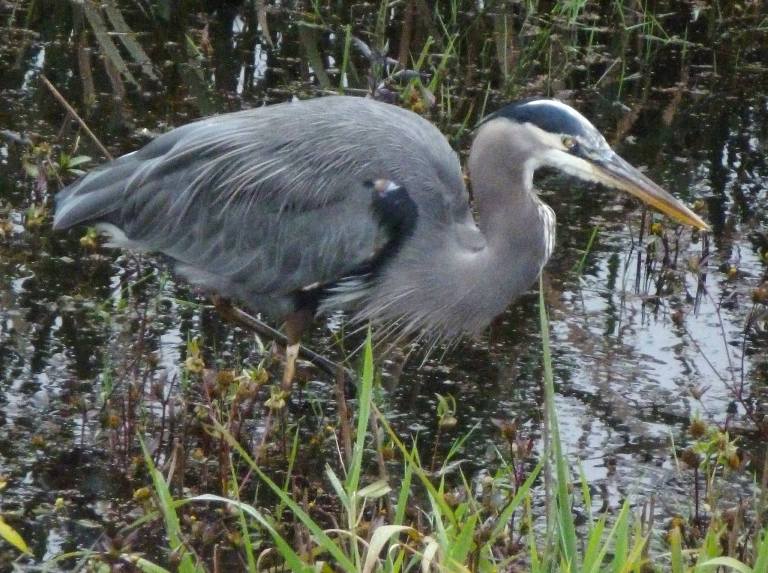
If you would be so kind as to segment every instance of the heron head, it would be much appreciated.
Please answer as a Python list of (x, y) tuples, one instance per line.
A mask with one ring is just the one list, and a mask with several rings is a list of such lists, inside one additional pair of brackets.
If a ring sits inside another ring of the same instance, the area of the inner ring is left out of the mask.
[(533, 148), (530, 153), (531, 172), (540, 166), (549, 166), (581, 179), (598, 183), (630, 193), (642, 201), (684, 224), (690, 225), (702, 230), (709, 230), (709, 226), (687, 207), (614, 152), (601, 133), (581, 114), (569, 106), (557, 100), (547, 99), (531, 99), (511, 104), (489, 116), (486, 121), (497, 118), (512, 121), (525, 131), (526, 137)]

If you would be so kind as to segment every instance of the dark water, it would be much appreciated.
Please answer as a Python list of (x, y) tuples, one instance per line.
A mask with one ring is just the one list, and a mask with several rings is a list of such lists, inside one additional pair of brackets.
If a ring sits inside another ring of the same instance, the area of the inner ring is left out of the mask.
[[(121, 58), (108, 58), (98, 21), (113, 32), (121, 30), (104, 10), (89, 14), (64, 1), (0, 2), (0, 128), (52, 147), (51, 156), (87, 154), (95, 165), (105, 159), (40, 82), (42, 73), (54, 83), (114, 155), (135, 149), (158, 133), (202, 115), (323, 94), (344, 85), (360, 96), (379, 83), (381, 70), (352, 50), (346, 80), (341, 81), (346, 27), (375, 47), (389, 41), (389, 55), (418, 54), (431, 34), (435, 39), (423, 66), (438, 104), (430, 109), (416, 96), (404, 98), (436, 122), (462, 153), (468, 148), (469, 129), (483, 110), (524, 95), (560, 96), (589, 116), (626, 158), (698, 210), (714, 227), (706, 239), (643, 210), (617, 193), (544, 174), (537, 182), (558, 216), (558, 248), (544, 275), (552, 323), (558, 408), (568, 451), (614, 507), (628, 493), (640, 502), (653, 492), (663, 492), (660, 515), (689, 511), (690, 481), (675, 468), (671, 443), (686, 444), (689, 419), (695, 414), (740, 433), (746, 469), (759, 468), (768, 422), (768, 338), (765, 305), (753, 304), (753, 293), (768, 277), (768, 68), (768, 10), (758, 2), (741, 7), (697, 10), (692, 2), (657, 2), (655, 21), (631, 6), (553, 16), (546, 2), (534, 13), (507, 4), (468, 5), (454, 15), (449, 5), (437, 4), (445, 27), (414, 12), (409, 40), (400, 7), (378, 14), (375, 6), (349, 3), (289, 5), (267, 13), (272, 46), (266, 42), (251, 2), (117, 2), (148, 62), (117, 32), (110, 36)], [(49, 217), (58, 177), (30, 176), (24, 165), (39, 166), (44, 157), (5, 137), (0, 142), (0, 472), (4, 482), (0, 509), (42, 558), (96, 542), (103, 525), (128, 521), (136, 466), (135, 420), (140, 420), (159, 448), (171, 448), (174, 427), (186, 427), (186, 413), (169, 414), (179, 388), (188, 339), (201, 337), (207, 363), (226, 368), (261, 360), (261, 348), (248, 333), (221, 322), (209, 306), (154, 259), (82, 246), (83, 230), (53, 235)], [(540, 437), (540, 347), (534, 290), (510, 308), (492, 336), (465, 342), (439, 360), (411, 361), (379, 402), (400, 431), (421, 431), (427, 444), (436, 426), (436, 393), (458, 397), (457, 427), (442, 438), (446, 443), (477, 425), (461, 456), (470, 475), (493, 467), (495, 448), (505, 447), (492, 420), (518, 420), (523, 436)], [(291, 413), (311, 432), (334, 420), (333, 383), (311, 370), (301, 403)], [(337, 356), (330, 334), (340, 323), (319, 321), (310, 344)], [(206, 477), (188, 477), (188, 485), (206, 491)], [(262, 420), (257, 413), (245, 428), (257, 436)], [(650, 217), (662, 224), (661, 236), (649, 234)], [(587, 254), (583, 251), (597, 227), (596, 239)], [(748, 488), (747, 474), (733, 482)]]

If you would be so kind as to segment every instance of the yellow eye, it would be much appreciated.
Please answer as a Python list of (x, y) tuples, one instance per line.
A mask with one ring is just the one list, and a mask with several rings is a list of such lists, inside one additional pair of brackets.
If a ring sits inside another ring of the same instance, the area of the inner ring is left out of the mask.
[(562, 143), (566, 149), (570, 150), (571, 149), (575, 147), (577, 142), (576, 142), (575, 138), (574, 138), (570, 136), (563, 136), (562, 139)]

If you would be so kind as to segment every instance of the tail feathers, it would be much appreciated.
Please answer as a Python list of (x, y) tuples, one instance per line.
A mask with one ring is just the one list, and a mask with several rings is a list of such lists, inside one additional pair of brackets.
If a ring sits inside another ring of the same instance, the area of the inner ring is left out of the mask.
[(106, 169), (101, 169), (90, 173), (78, 181), (61, 191), (56, 198), (56, 207), (53, 228), (57, 230), (62, 230), (81, 223), (96, 223), (109, 220), (108, 215), (120, 208), (120, 199), (131, 174), (135, 169), (135, 165), (122, 164), (119, 160), (108, 165)]
[(69, 228), (80, 223), (98, 222), (116, 208), (112, 189), (106, 188), (92, 191), (84, 195), (73, 193), (56, 199), (56, 209), (53, 226), (54, 230), (61, 230)]

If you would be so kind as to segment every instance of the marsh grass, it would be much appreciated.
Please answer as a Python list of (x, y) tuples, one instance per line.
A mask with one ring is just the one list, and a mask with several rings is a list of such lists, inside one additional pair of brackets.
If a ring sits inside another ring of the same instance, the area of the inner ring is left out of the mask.
[[(154, 455), (140, 438), (147, 486), (133, 496), (146, 513), (119, 533), (122, 539), (161, 524), (167, 545), (167, 563), (154, 562), (126, 545), (113, 545), (109, 552), (94, 549), (63, 554), (45, 564), (48, 569), (65, 560), (78, 559), (99, 572), (109, 564), (126, 563), (148, 573), (218, 571), (232, 566), (232, 557), (222, 563), (220, 549), (227, 539), (236, 551), (241, 568), (250, 572), (285, 569), (296, 572), (327, 571), (397, 573), (407, 571), (529, 571), (533, 573), (639, 573), (667, 570), (677, 573), (699, 573), (731, 570), (740, 573), (763, 573), (768, 562), (768, 529), (760, 530), (759, 517), (729, 522), (718, 508), (717, 484), (727, 470), (720, 437), (713, 432), (699, 442), (697, 462), (712, 485), (708, 488), (711, 511), (706, 522), (697, 515), (675, 519), (664, 528), (626, 498), (618, 509), (594, 515), (589, 483), (579, 463), (572, 464), (561, 440), (556, 407), (555, 383), (544, 290), (540, 283), (539, 298), (544, 406), (546, 414), (546, 446), (538, 457), (524, 462), (522, 479), (514, 461), (503, 459), (488, 481), (478, 483), (459, 469), (457, 474), (447, 470), (468, 439), (468, 433), (454, 440), (439, 468), (427, 468), (421, 461), (416, 436), (403, 437), (388, 421), (378, 405), (372, 345), (368, 336), (357, 394), (351, 457), (340, 454), (335, 464), (325, 463), (322, 480), (330, 497), (321, 509), (293, 483), (293, 466), (300, 454), (299, 431), (295, 430), (285, 461), (284, 479), (276, 479), (274, 470), (256, 460), (252, 452), (234, 433), (231, 423), (217, 420), (221, 413), (208, 416), (207, 433), (224, 446), (228, 472), (221, 494), (172, 495), (178, 459), (164, 459), (165, 473), (157, 467)], [(224, 534), (212, 549), (200, 545), (194, 534), (198, 517), (208, 510), (218, 514)], [(382, 441), (374, 439), (370, 428), (381, 428), (398, 459), (390, 464), (391, 479), (383, 479), (372, 472)], [(455, 403), (443, 396), (438, 402), (440, 420), (453, 415)], [(5, 526), (0, 534), (20, 550), (26, 546)], [(765, 514), (765, 491), (755, 498), (755, 515)], [(573, 509), (581, 506), (586, 519), (578, 526)], [(546, 504), (542, 513), (532, 509), (542, 494)], [(252, 475), (260, 486), (244, 487)], [(241, 496), (249, 490), (250, 502)], [(723, 539), (738, 540), (725, 545)]]

